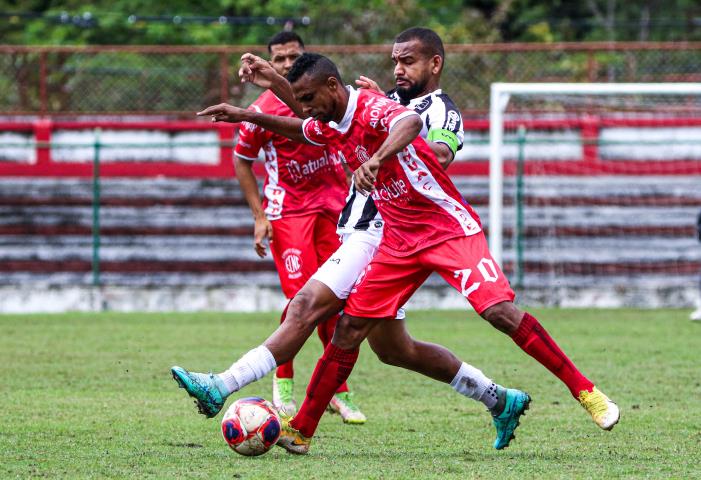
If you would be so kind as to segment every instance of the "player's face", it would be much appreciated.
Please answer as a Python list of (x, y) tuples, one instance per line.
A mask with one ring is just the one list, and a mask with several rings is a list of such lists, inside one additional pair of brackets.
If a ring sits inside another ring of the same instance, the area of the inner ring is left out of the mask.
[(294, 41), (288, 43), (272, 45), (271, 47), (271, 64), (278, 74), (285, 76), (288, 72), (296, 59), (303, 54), (303, 49), (299, 43)]
[[(301, 104), (303, 111), (306, 115), (314, 118), (322, 122), (327, 123), (333, 120), (341, 120), (336, 118), (339, 114), (338, 102), (335, 94), (338, 87), (343, 88), (335, 78), (319, 79), (314, 79), (305, 73), (297, 81), (292, 84), (293, 93), (297, 101)], [(344, 112), (340, 112), (341, 118)]]
[(392, 60), (395, 65), (394, 72), (396, 83), (397, 92), (402, 99), (409, 100), (428, 93), (428, 86), (432, 77), (440, 73), (440, 68), (442, 61), (441, 57), (437, 55), (432, 56), (426, 55), (423, 51), (421, 42), (418, 40), (409, 40), (411, 41), (394, 44), (392, 52)]

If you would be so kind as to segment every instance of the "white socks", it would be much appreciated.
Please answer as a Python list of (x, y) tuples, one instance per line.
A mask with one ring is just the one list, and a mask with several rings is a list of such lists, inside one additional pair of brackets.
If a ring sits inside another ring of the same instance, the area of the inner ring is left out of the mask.
[(225, 371), (218, 375), (228, 390), (227, 395), (237, 391), (249, 384), (260, 379), (277, 367), (276, 362), (272, 354), (265, 346), (262, 345), (249, 351), (245, 355), (235, 362)]
[(478, 369), (464, 362), (463, 362), (455, 377), (451, 382), (450, 386), (459, 393), (463, 395), (483, 403), (488, 409), (492, 409), (497, 403), (497, 386)]

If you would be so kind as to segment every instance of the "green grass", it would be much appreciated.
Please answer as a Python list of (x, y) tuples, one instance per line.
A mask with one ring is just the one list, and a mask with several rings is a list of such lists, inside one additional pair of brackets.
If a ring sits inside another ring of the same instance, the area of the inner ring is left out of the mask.
[[(535, 310), (533, 311), (585, 374), (620, 405), (623, 419), (611, 433), (600, 431), (559, 381), (506, 338), (474, 315), (460, 312), (410, 312), (408, 326), (415, 337), (441, 343), (500, 383), (528, 390), (534, 401), (510, 448), (499, 452), (492, 449), (493, 431), (489, 416), (480, 404), (455, 394), (450, 387), (406, 371), (382, 365), (365, 345), (349, 383), (369, 420), (365, 426), (344, 426), (337, 416), (324, 416), (308, 457), (291, 456), (278, 448), (259, 458), (242, 458), (228, 449), (221, 437), (218, 420), (205, 420), (168, 374), (170, 365), (177, 364), (197, 370), (220, 371), (248, 350), (259, 344), (276, 325), (277, 314), (126, 314), (0, 315), (0, 358), (3, 374), (0, 419), (0, 478), (253, 478), (257, 479), (360, 478), (489, 478), (701, 478), (701, 323), (687, 321), (687, 310)], [(321, 349), (319, 340), (311, 339), (296, 361), (298, 401)], [(247, 387), (242, 394), (270, 397), (270, 378)]]

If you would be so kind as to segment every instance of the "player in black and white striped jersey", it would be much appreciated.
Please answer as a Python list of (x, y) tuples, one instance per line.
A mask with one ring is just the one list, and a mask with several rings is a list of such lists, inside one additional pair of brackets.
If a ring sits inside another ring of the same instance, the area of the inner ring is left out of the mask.
[[(420, 28), (411, 28), (397, 36), (391, 59), (395, 64), (396, 87), (386, 93), (389, 98), (417, 112), (423, 121), (423, 125), (420, 136), (427, 140), (443, 167), (447, 168), (463, 145), (463, 123), (460, 111), (450, 97), (439, 88), (440, 76), (444, 63), (445, 53), (439, 37), (431, 30)], [(382, 230), (383, 224), (371, 198), (363, 196), (357, 193), (353, 185), (350, 192), (338, 223), (338, 234), (343, 234), (366, 230)], [(381, 91), (376, 82), (362, 75), (356, 82), (361, 88), (368, 88)]]
[[(291, 301), (288, 307), (286, 320), (263, 344), (247, 353), (227, 370), (218, 375), (209, 376), (174, 367), (173, 374), (181, 377), (190, 395), (202, 402), (211, 402), (211, 389), (221, 393), (221, 406), (228, 395), (259, 379), (299, 350), (314, 329), (315, 325), (341, 310), (354, 285), (376, 253), (381, 240), (384, 223), (375, 206), (371, 195), (365, 196), (352, 187), (345, 207), (340, 216), (337, 230), (343, 241), (342, 245), (312, 277)], [(453, 161), (455, 154), (462, 146), (463, 136), (461, 115), (449, 97), (440, 91), (439, 84), (445, 54), (441, 40), (434, 31), (413, 27), (396, 37), (392, 55), (395, 66), (396, 89), (389, 93), (390, 97), (410, 105), (421, 115), (424, 125), (421, 133), (444, 169)], [(505, 411), (508, 390), (494, 383), (478, 369), (460, 360), (444, 347), (414, 340), (406, 329), (401, 308), (396, 321), (381, 322), (368, 337), (372, 349), (383, 362), (412, 370), (451, 385), (458, 393), (482, 402), (494, 416), (498, 435), (494, 445), (497, 450), (508, 446), (522, 410), (517, 412)], [(273, 90), (285, 102), (290, 97), (270, 83), (258, 83), (256, 79), (267, 68), (258, 57), (244, 54), (244, 79)], [(357, 82), (359, 86), (379, 90), (378, 85), (369, 78), (361, 77)], [(216, 114), (218, 121), (226, 116), (226, 106), (222, 106), (221, 113)], [(500, 419), (501, 413), (508, 414), (509, 419)]]

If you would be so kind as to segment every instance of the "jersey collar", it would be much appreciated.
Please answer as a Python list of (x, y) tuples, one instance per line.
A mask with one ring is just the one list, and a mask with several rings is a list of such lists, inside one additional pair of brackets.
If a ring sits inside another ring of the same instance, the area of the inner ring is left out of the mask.
[(443, 91), (439, 88), (422, 96), (411, 99), (407, 107), (408, 108), (413, 108), (420, 103), (425, 99), (433, 95), (441, 95)]
[(351, 125), (353, 117), (357, 107), (359, 91), (348, 84), (346, 88), (349, 94), (348, 104), (344, 115), (342, 119), (339, 123), (332, 121), (328, 123), (328, 125), (341, 133), (346, 133)]

